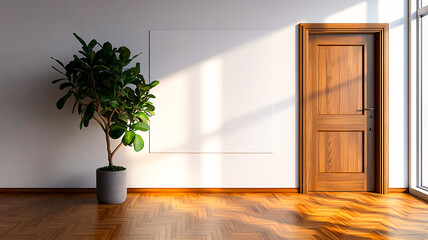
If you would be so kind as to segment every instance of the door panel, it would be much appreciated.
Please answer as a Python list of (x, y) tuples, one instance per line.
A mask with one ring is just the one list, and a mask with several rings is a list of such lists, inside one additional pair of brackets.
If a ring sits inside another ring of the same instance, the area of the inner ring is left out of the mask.
[(374, 127), (374, 110), (363, 110), (368, 107), (374, 107), (374, 36), (369, 34), (333, 34), (331, 35), (310, 35), (308, 58), (310, 64), (308, 74), (309, 83), (307, 87), (311, 97), (308, 98), (310, 111), (308, 125), (309, 136), (308, 143), (308, 148), (314, 150), (309, 153), (309, 191), (374, 191), (374, 165), (375, 153), (373, 144), (375, 140)]
[(322, 44), (319, 48), (319, 80), (318, 84), (319, 110), (319, 114), (356, 114), (360, 115), (363, 113), (358, 109), (362, 109), (363, 103), (363, 67), (362, 69), (363, 46), (323, 46)]
[(319, 173), (362, 173), (364, 165), (363, 164), (363, 132), (344, 132), (318, 132), (319, 145), (319, 153), (318, 157), (319, 161)]

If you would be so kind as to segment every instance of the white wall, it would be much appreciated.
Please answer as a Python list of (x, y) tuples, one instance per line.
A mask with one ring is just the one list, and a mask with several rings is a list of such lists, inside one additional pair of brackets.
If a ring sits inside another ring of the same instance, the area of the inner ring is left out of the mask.
[[(144, 73), (148, 77), (149, 47), (149, 30), (230, 31), (262, 31), (274, 33), (273, 96), (274, 121), (273, 153), (193, 154), (187, 153), (149, 153), (147, 148), (137, 154), (128, 148), (121, 149), (117, 156), (116, 164), (129, 168), (128, 187), (298, 187), (298, 154), (297, 150), (298, 116), (298, 45), (297, 24), (303, 22), (390, 22), (390, 187), (407, 187), (407, 181), (407, 31), (406, 0), (309, 0), (305, 1), (283, 0), (220, 0), (216, 1), (200, 0), (169, 1), (165, 0), (124, 0), (120, 1), (104, 0), (83, 1), (47, 0), (40, 1), (2, 0), (0, 4), (0, 108), (2, 121), (0, 125), (0, 187), (95, 187), (95, 169), (106, 164), (105, 144), (101, 132), (96, 124), (91, 124), (88, 129), (79, 130), (79, 117), (71, 115), (69, 104), (62, 112), (55, 109), (55, 102), (62, 94), (49, 82), (58, 76), (50, 67), (53, 63), (51, 56), (68, 61), (80, 46), (71, 33), (76, 32), (87, 40), (94, 38), (100, 41), (109, 41), (116, 45), (126, 45), (135, 53), (144, 51), (138, 59), (142, 64)], [(239, 94), (239, 88), (245, 86), (237, 86), (232, 93), (228, 89), (227, 95)], [(231, 46), (228, 50), (233, 51), (241, 46)], [(203, 124), (203, 120), (195, 121), (196, 124)], [(144, 138), (148, 146), (148, 134)], [(245, 118), (241, 118), (242, 124), (246, 123)]]

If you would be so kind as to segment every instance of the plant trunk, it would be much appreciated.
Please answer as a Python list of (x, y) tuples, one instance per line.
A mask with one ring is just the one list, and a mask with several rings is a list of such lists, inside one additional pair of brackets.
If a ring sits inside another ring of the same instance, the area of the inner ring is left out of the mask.
[(107, 125), (105, 133), (106, 135), (107, 148), (108, 158), (109, 166), (113, 166), (113, 156), (111, 150), (110, 141), (109, 132), (110, 130), (108, 126)]

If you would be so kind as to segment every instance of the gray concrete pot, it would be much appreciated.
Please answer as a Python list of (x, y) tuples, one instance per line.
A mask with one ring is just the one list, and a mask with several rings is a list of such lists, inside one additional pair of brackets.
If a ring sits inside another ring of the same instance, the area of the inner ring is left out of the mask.
[(118, 204), (122, 203), (126, 200), (127, 194), (126, 173), (126, 169), (122, 171), (101, 171), (97, 169), (96, 172), (96, 179), (97, 199), (99, 203), (106, 204)]

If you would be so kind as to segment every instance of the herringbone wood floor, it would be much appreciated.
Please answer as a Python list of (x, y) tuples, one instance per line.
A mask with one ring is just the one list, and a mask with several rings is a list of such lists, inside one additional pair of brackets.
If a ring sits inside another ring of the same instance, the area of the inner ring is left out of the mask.
[(249, 239), (428, 239), (428, 203), (407, 194), (401, 193), (382, 195), (371, 193), (316, 193), (307, 195), (287, 193), (209, 194), (192, 194), (186, 193), (152, 194), (130, 193), (126, 202), (121, 205), (98, 205), (94, 194), (61, 194), (1, 193), (0, 198), (0, 239)]

